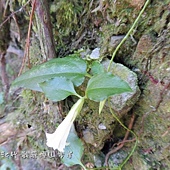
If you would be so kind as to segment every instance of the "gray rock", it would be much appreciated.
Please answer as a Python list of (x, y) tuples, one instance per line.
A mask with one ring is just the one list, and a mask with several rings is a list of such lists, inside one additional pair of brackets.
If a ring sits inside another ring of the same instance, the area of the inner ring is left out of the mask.
[(95, 142), (94, 136), (91, 130), (90, 129), (86, 129), (84, 130), (83, 131), (83, 138), (85, 142), (93, 145)]
[(109, 167), (115, 169), (115, 170), (119, 168), (117, 167), (122, 164), (120, 163), (124, 163), (123, 162), (127, 156), (128, 154), (124, 151), (117, 151), (117, 152), (113, 154), (110, 156), (108, 161)]
[(103, 166), (104, 164), (105, 159), (105, 155), (101, 152), (93, 156), (95, 166), (98, 168)]
[[(115, 96), (111, 97), (111, 105), (114, 111), (118, 113), (123, 114), (127, 113), (133, 106), (137, 101), (140, 95), (140, 90), (138, 86), (138, 82), (137, 75), (128, 68), (121, 64), (112, 62), (114, 63), (111, 65), (111, 69), (110, 69), (113, 74), (120, 77), (122, 79), (127, 82), (133, 91), (134, 92), (127, 92), (117, 95), (113, 95)], [(110, 60), (106, 59), (102, 62), (102, 63), (105, 68), (107, 68), (109, 64)]]
[(110, 40), (109, 45), (110, 47), (114, 47), (118, 45), (120, 42), (125, 36), (126, 35), (120, 35), (116, 36), (112, 36)]
[(91, 60), (92, 59), (96, 59), (94, 60), (99, 59), (100, 55), (100, 48), (95, 48), (90, 55)]

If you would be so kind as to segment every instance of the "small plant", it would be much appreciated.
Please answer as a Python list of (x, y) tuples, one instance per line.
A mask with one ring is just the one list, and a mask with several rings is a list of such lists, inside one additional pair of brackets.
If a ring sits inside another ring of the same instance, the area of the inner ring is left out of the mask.
[[(106, 71), (100, 63), (95, 61), (92, 64), (90, 70), (88, 69), (86, 61), (82, 59), (77, 55), (70, 55), (64, 58), (59, 58), (51, 60), (45, 63), (35, 67), (28, 71), (23, 74), (14, 81), (12, 85), (14, 87), (22, 87), (37, 91), (43, 92), (50, 100), (54, 101), (58, 101), (63, 100), (69, 96), (74, 95), (78, 97), (78, 101), (74, 104), (66, 117), (53, 134), (46, 133), (47, 141), (47, 145), (63, 153), (62, 159), (63, 163), (67, 166), (71, 166), (76, 164), (80, 165), (86, 170), (86, 167), (81, 163), (81, 159), (83, 152), (83, 145), (81, 141), (77, 136), (74, 129), (73, 123), (77, 116), (80, 112), (83, 106), (85, 100), (92, 100), (98, 102), (100, 102), (99, 107), (99, 113), (101, 113), (103, 107), (106, 101), (109, 97), (113, 95), (118, 94), (125, 92), (132, 92), (132, 90), (128, 84), (124, 81), (118, 77), (109, 72), (113, 60), (117, 52), (121, 46), (132, 32), (140, 18), (150, 1), (151, 0), (146, 0), (145, 4), (139, 14), (129, 31), (116, 48), (113, 54), (108, 67)], [(121, 169), (133, 153), (137, 145), (138, 139), (137, 135), (131, 130), (126, 127), (122, 123), (114, 114), (110, 106), (110, 110), (113, 116), (121, 125), (123, 127), (134, 135), (136, 139), (135, 145), (130, 153), (120, 166), (116, 169)], [(85, 96), (81, 96), (75, 91), (74, 87), (80, 86), (84, 81), (85, 77), (88, 77), (89, 79), (85, 92)]]
[[(70, 166), (75, 164), (79, 164), (85, 169), (83, 165), (80, 160), (83, 152), (83, 148), (82, 144), (80, 140), (75, 133), (69, 133), (75, 119), (80, 112), (83, 106), (85, 100), (91, 100), (102, 103), (104, 101), (109, 97), (113, 95), (118, 94), (125, 92), (132, 92), (131, 88), (125, 81), (109, 72), (105, 70), (99, 62), (95, 61), (91, 64), (91, 69), (87, 69), (87, 62), (79, 57), (77, 53), (66, 57), (62, 58), (53, 59), (47, 62), (33, 68), (24, 73), (13, 82), (12, 87), (22, 87), (37, 91), (43, 92), (49, 99), (56, 102), (64, 99), (71, 95), (75, 95), (80, 99), (74, 104), (66, 117), (53, 134), (46, 133), (47, 141), (47, 146), (52, 147), (52, 148), (64, 153), (63, 161), (66, 165)], [(76, 91), (74, 87), (80, 86), (84, 81), (86, 76), (88, 77), (88, 81), (84, 96), (80, 96)], [(73, 153), (71, 159), (67, 159), (69, 152)], [(100, 105), (99, 111), (101, 112), (103, 105)]]

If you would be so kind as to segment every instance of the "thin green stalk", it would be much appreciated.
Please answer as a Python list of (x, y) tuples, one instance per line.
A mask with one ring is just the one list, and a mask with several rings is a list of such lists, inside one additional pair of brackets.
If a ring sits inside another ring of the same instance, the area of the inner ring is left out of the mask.
[(107, 71), (110, 71), (111, 65), (115, 56), (117, 52), (121, 46), (126, 40), (128, 37), (132, 32), (134, 28), (137, 24), (137, 23), (139, 20), (141, 16), (145, 10), (147, 6), (148, 5), (150, 0), (147, 0), (144, 5), (138, 16), (130, 29), (126, 35), (119, 44), (116, 48), (112, 55), (112, 57), (110, 61), (109, 65), (107, 69)]
[(80, 95), (76, 93), (75, 96), (79, 97), (77, 98), (82, 98), (82, 96), (80, 96)]
[(89, 74), (87, 72), (85, 76), (89, 78), (93, 77)]
[(138, 138), (136, 134), (132, 131), (129, 131), (134, 134), (132, 135), (134, 135), (136, 139), (135, 144), (130, 153), (120, 166), (120, 169), (123, 167), (133, 154), (136, 149), (138, 142)]
[(130, 132), (134, 135), (136, 140), (135, 139), (135, 144), (132, 149), (130, 153), (120, 166), (117, 168), (121, 169), (126, 163), (130, 158), (134, 152), (137, 146), (138, 140), (138, 136), (131, 130), (125, 126), (113, 112), (112, 107), (111, 109), (111, 105), (110, 98), (108, 102), (109, 104), (110, 112), (111, 112), (113, 116), (116, 120), (117, 121), (118, 121), (121, 126), (125, 129)]
[(81, 162), (80, 164), (84, 170), (88, 170), (87, 169)]

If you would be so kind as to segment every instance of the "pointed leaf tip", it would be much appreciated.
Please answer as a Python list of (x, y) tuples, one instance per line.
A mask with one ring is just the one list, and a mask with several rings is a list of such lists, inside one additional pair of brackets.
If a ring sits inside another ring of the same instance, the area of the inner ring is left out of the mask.
[(62, 161), (67, 167), (72, 166), (78, 164), (82, 166), (81, 160), (83, 153), (84, 148), (83, 145), (82, 141), (79, 139), (74, 129), (74, 131), (71, 130), (69, 135), (67, 141), (69, 144), (69, 145), (65, 147), (64, 154), (64, 158), (63, 156)]

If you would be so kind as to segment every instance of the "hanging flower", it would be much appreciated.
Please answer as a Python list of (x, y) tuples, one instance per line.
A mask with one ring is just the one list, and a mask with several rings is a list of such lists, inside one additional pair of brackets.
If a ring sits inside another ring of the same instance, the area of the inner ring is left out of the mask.
[(64, 149), (67, 144), (66, 142), (72, 125), (76, 117), (81, 110), (84, 103), (84, 97), (82, 97), (74, 104), (66, 117), (62, 122), (57, 128), (55, 132), (52, 134), (46, 133), (47, 142), (47, 146), (50, 147), (51, 147), (55, 150), (56, 149), (61, 152), (64, 152)]

